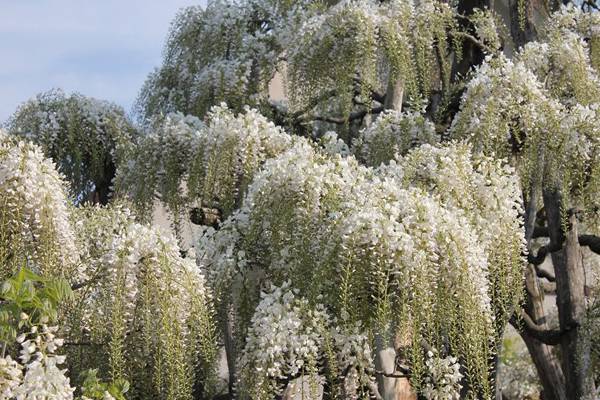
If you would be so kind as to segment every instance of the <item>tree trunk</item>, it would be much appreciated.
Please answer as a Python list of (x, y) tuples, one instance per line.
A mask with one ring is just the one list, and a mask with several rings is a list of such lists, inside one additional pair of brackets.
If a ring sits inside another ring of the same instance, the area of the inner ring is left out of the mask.
[(404, 91), (404, 83), (401, 78), (393, 79), (390, 77), (387, 88), (384, 106), (385, 110), (394, 110), (399, 112), (402, 111), (402, 106)]
[[(528, 335), (523, 331), (519, 331), (527, 347), (537, 371), (543, 389), (542, 394), (544, 400), (567, 400), (565, 385), (565, 381), (560, 364), (552, 352), (552, 347), (547, 345)], [(536, 323), (542, 327), (547, 327), (546, 314), (543, 305), (543, 294), (533, 265), (529, 265), (526, 272), (526, 276), (527, 298), (525, 306), (525, 310), (532, 318)]]
[[(551, 347), (530, 336), (524, 330), (518, 330), (526, 345), (535, 367), (542, 386), (543, 400), (567, 400), (565, 386), (564, 376), (559, 362), (553, 353)], [(544, 298), (544, 292), (540, 286), (534, 266), (529, 264), (525, 272), (526, 298), (524, 306), (526, 312), (540, 327), (548, 328), (543, 302)], [(527, 247), (531, 252), (533, 234), (539, 206), (539, 200), (541, 196), (541, 176), (535, 176), (529, 194), (529, 200), (526, 205), (525, 222), (525, 231)]]
[(224, 344), (228, 370), (228, 388), (231, 398), (233, 398), (235, 394), (235, 383), (237, 378), (236, 367), (237, 348), (234, 333), (234, 315), (233, 306), (228, 302), (223, 305), (223, 311), (224, 320), (222, 320), (224, 336)]
[(563, 372), (565, 376), (566, 390), (572, 400), (591, 399), (595, 396), (594, 382), (590, 362), (590, 344), (581, 325), (586, 312), (585, 295), (585, 274), (578, 236), (577, 218), (574, 212), (569, 218), (568, 231), (563, 235), (563, 220), (561, 216), (561, 196), (558, 190), (544, 191), (544, 202), (546, 210), (551, 243), (563, 243), (562, 250), (552, 253), (552, 258), (556, 280), (557, 302), (559, 317), (560, 328), (562, 335), (560, 343)]
[[(388, 377), (378, 374), (377, 379), (379, 392), (383, 400), (417, 400), (416, 394), (412, 388), (408, 377)], [(396, 369), (396, 351), (393, 345), (386, 343), (382, 335), (377, 335), (375, 339), (375, 366), (376, 370), (388, 374), (394, 374)], [(401, 346), (406, 346), (408, 343), (400, 343)]]
[[(411, 386), (409, 379), (405, 377), (401, 378), (389, 377), (378, 375), (377, 380), (379, 392), (383, 400), (416, 400), (417, 396)], [(406, 346), (407, 344), (403, 338), (396, 338), (398, 343), (386, 343), (383, 334), (378, 334), (375, 339), (375, 366), (377, 370), (389, 374), (393, 374), (396, 369), (396, 348), (399, 346)], [(388, 82), (384, 104), (384, 109), (389, 110), (402, 111), (402, 107), (404, 92), (404, 82), (401, 77), (395, 78), (390, 76)]]

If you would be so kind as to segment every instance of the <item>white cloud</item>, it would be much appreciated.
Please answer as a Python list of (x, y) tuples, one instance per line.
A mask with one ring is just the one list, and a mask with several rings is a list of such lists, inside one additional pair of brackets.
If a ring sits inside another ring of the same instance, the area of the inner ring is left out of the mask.
[(39, 92), (57, 87), (113, 101), (129, 109), (148, 73), (160, 64), (161, 53), (170, 23), (179, 8), (192, 5), (204, 5), (206, 1), (190, 0), (0, 0), (0, 122), (9, 117), (19, 104)]

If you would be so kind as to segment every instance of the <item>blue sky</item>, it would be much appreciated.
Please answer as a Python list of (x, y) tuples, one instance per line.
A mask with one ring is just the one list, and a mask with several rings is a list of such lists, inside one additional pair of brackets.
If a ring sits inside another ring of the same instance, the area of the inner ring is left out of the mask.
[(205, 4), (205, 0), (0, 0), (0, 123), (8, 118), (19, 104), (40, 92), (55, 88), (61, 88), (68, 92), (77, 91), (86, 95), (113, 101), (129, 111), (148, 73), (160, 65), (162, 49), (170, 23), (179, 8), (191, 5)]

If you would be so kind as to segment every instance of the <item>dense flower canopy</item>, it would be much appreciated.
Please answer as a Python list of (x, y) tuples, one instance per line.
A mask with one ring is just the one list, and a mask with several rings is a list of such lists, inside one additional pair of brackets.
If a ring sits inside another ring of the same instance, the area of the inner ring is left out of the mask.
[[(226, 351), (229, 393), (237, 398), (270, 399), (290, 394), (295, 385), (334, 398), (352, 399), (379, 398), (388, 378), (406, 383), (414, 394), (425, 399), (493, 398), (497, 385), (495, 373), (506, 326), (531, 305), (532, 291), (523, 287), (524, 278), (535, 271), (534, 261), (553, 252), (556, 282), (581, 283), (582, 304), (589, 300), (586, 278), (561, 277), (560, 261), (579, 258), (578, 247), (561, 254), (562, 246), (585, 246), (586, 235), (578, 236), (576, 220), (585, 211), (597, 212), (600, 183), (600, 16), (565, 6), (552, 16), (536, 40), (506, 53), (501, 17), (486, 9), (462, 15), (459, 6), (437, 1), (342, 1), (218, 0), (180, 11), (172, 26), (162, 66), (148, 77), (138, 100), (139, 134), (117, 106), (93, 99), (51, 91), (24, 104), (8, 123), (10, 137), (0, 132), (0, 278), (4, 279), (25, 267), (42, 275), (65, 277), (74, 293), (57, 308), (57, 326), (20, 321), (0, 363), (0, 397), (14, 398), (27, 391), (60, 390), (59, 399), (117, 398), (125, 389), (128, 399), (187, 400), (214, 395), (220, 384), (215, 369), (221, 345)], [(182, 252), (180, 222), (186, 219), (199, 226), (194, 248)], [(559, 334), (598, 331), (591, 316), (566, 326), (562, 314)], [(267, 90), (276, 72), (282, 74), (287, 100), (275, 103)], [(165, 205), (174, 227), (149, 225), (158, 205)], [(534, 229), (551, 243), (539, 250), (531, 244)], [(99, 378), (115, 384), (99, 384), (96, 396), (84, 387)], [(66, 181), (43, 152), (52, 159), (71, 184), (71, 206)], [(584, 229), (598, 230), (594, 220), (585, 218)], [(38, 382), (44, 376), (58, 385), (53, 388)], [(98, 202), (108, 206), (82, 205), (85, 198)], [(543, 208), (532, 199), (544, 192)], [(382, 365), (391, 354), (392, 372)], [(26, 287), (41, 287), (42, 278)], [(555, 205), (560, 218), (550, 218)], [(547, 192), (558, 193), (553, 204)]]
[[(512, 310), (521, 298), (523, 231), (519, 221), (520, 197), (512, 171), (489, 159), (471, 159), (468, 146), (458, 145), (440, 149), (425, 146), (378, 170), (360, 166), (353, 157), (329, 156), (305, 143), (299, 143), (287, 152), (267, 162), (250, 187), (242, 208), (223, 223), (218, 232), (210, 228), (199, 246), (202, 262), (210, 268), (212, 281), (222, 302), (232, 301), (239, 313), (238, 329), (243, 338), (245, 329), (255, 330), (256, 316), (251, 322), (252, 312), (259, 303), (259, 288), (266, 284), (282, 285), (288, 282), (313, 304), (322, 303), (332, 315), (341, 316), (341, 326), (349, 327), (360, 324), (366, 332), (377, 335), (408, 335), (414, 383), (424, 382), (426, 367), (420, 350), (422, 341), (462, 359), (473, 392), (488, 393), (487, 361), (491, 355), (490, 344), (498, 340)], [(502, 243), (478, 236), (491, 224), (504, 238)], [(460, 198), (465, 189), (474, 195), (473, 199)], [(237, 295), (232, 288), (243, 288)]]
[[(70, 355), (72, 365), (82, 370), (99, 365), (106, 365), (112, 379), (125, 378), (132, 384), (132, 396), (139, 398), (156, 397), (178, 399), (191, 397), (196, 379), (206, 379), (207, 386), (211, 384), (213, 363), (215, 358), (211, 297), (203, 276), (191, 259), (181, 257), (175, 238), (154, 228), (137, 223), (126, 208), (113, 206), (109, 208), (87, 207), (78, 209), (74, 216), (78, 241), (82, 258), (84, 281), (76, 299), (77, 306), (67, 318), (66, 327), (70, 339), (76, 342), (90, 342), (104, 350), (98, 354), (81, 358), (75, 349)], [(197, 377), (194, 371), (196, 366), (202, 366), (202, 370)]]
[[(67, 205), (66, 185), (52, 162), (45, 157), (36, 145), (11, 138), (2, 133), (0, 137), (0, 193), (2, 201), (0, 230), (3, 280), (25, 268), (46, 276), (63, 277), (77, 291), (72, 299), (67, 299), (57, 313), (61, 328), (33, 325), (28, 339), (22, 343), (21, 362), (16, 365), (10, 355), (12, 344), (5, 341), (1, 362), (6, 368), (0, 376), (0, 388), (8, 400), (36, 395), (63, 400), (73, 399), (73, 391), (63, 369), (58, 366), (64, 363), (74, 381), (88, 368), (100, 368), (103, 377), (118, 381), (126, 379), (131, 382), (131, 395), (143, 398), (188, 399), (196, 389), (208, 392), (214, 389), (215, 334), (213, 324), (212, 298), (202, 273), (192, 259), (182, 257), (175, 238), (159, 229), (136, 223), (130, 212), (122, 206), (75, 208)], [(55, 339), (57, 335), (68, 340), (65, 352), (69, 357), (53, 354), (62, 343), (62, 339)], [(5, 284), (2, 289), (2, 306), (12, 310), (4, 297), (11, 287)], [(48, 303), (36, 299), (34, 306), (48, 309)], [(24, 322), (14, 328), (16, 336), (28, 323)], [(94, 348), (92, 352), (81, 353), (80, 346)], [(4, 307), (1, 314), (3, 324), (9, 315)], [(27, 314), (21, 314), (22, 321), (29, 321)]]
[(117, 183), (120, 189), (131, 194), (133, 200), (141, 211), (147, 210), (153, 206), (156, 195), (177, 215), (183, 206), (197, 206), (215, 207), (225, 214), (229, 214), (239, 206), (249, 184), (266, 159), (271, 158), (287, 149), (295, 140), (256, 111), (248, 108), (238, 115), (224, 105), (212, 107), (205, 124), (195, 117), (178, 114), (169, 114), (156, 129), (141, 138), (130, 159), (119, 168)]
[(515, 160), (525, 187), (540, 186), (543, 179), (546, 185), (565, 187), (565, 196), (573, 195), (576, 201), (595, 209), (599, 184), (598, 161), (598, 143), (600, 120), (598, 101), (600, 97), (600, 79), (592, 57), (597, 57), (599, 16), (595, 13), (585, 14), (572, 7), (563, 9), (555, 15), (549, 24), (546, 34), (540, 41), (528, 43), (512, 60), (503, 56), (489, 57), (469, 82), (458, 114), (452, 123), (451, 134), (457, 138), (468, 138), (477, 150)]
[[(181, 11), (172, 25), (162, 66), (149, 76), (138, 98), (137, 111), (143, 122), (175, 111), (202, 117), (214, 106), (225, 100), (234, 111), (240, 111), (244, 105), (250, 105), (270, 114), (274, 111), (268, 96), (269, 84), (277, 71), (285, 76), (290, 109), (296, 117), (319, 110), (348, 116), (354, 105), (363, 105), (369, 110), (374, 100), (382, 104), (387, 85), (396, 86), (418, 110), (430, 95), (437, 92), (441, 115), (452, 89), (448, 54), (454, 53), (460, 58), (465, 31), (453, 8), (442, 2), (429, 0), (417, 3), (397, 0), (379, 2), (370, 0), (321, 2), (309, 0), (298, 1), (278, 0), (220, 0), (209, 2), (206, 8), (190, 7)], [(500, 45), (496, 27), (497, 21), (489, 12), (480, 10), (469, 20), (474, 32), (489, 52), (496, 52)]]
[(8, 122), (9, 133), (17, 135), (40, 145), (47, 156), (52, 158), (71, 185), (71, 195), (83, 200), (95, 189), (101, 197), (104, 204), (107, 200), (108, 190), (114, 176), (115, 167), (124, 156), (127, 148), (135, 137), (135, 129), (127, 119), (123, 110), (114, 104), (77, 94), (67, 96), (60, 89), (42, 93), (20, 106)]

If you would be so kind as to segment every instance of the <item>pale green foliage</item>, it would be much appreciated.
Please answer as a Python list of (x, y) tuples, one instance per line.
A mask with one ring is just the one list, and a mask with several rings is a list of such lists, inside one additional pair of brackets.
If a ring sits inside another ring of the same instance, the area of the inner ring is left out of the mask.
[[(58, 308), (62, 302), (71, 300), (73, 295), (69, 286), (63, 279), (51, 279), (42, 277), (25, 268), (22, 268), (9, 279), (3, 281), (0, 296), (0, 342), (2, 346), (2, 352), (0, 356), (0, 397), (4, 400), (37, 398), (61, 400), (72, 400), (74, 391), (64, 370), (57, 367), (65, 362), (65, 357), (56, 355), (57, 351), (63, 344), (63, 340), (56, 337), (58, 327), (48, 327), (47, 323), (56, 321)], [(20, 346), (19, 364), (12, 359)]]
[(92, 369), (83, 373), (84, 379), (82, 386), (82, 400), (126, 400), (125, 395), (129, 389), (129, 385), (127, 381), (123, 380), (118, 380), (115, 382), (103, 382), (97, 377), (98, 371), (97, 369)]
[(438, 197), (444, 206), (464, 215), (476, 232), (480, 243), (487, 254), (490, 279), (489, 294), (494, 308), (497, 340), (501, 339), (506, 323), (515, 309), (519, 306), (522, 294), (517, 292), (523, 279), (523, 261), (521, 252), (525, 245), (521, 223), (521, 216), (523, 212), (520, 201), (520, 185), (514, 177), (514, 170), (499, 160), (479, 155), (473, 155), (470, 146), (463, 144), (453, 144), (441, 148), (425, 145), (398, 159), (401, 169), (393, 164), (389, 167), (383, 167), (383, 172), (402, 182), (403, 186), (416, 186)]
[(15, 140), (5, 135), (0, 130), (0, 279), (6, 279), (21, 268), (26, 266), (36, 272), (52, 276), (62, 276), (72, 280), (75, 265), (78, 259), (74, 241), (73, 232), (68, 220), (68, 208), (65, 201), (66, 186), (62, 178), (57, 172), (53, 163), (44, 156), (39, 147), (25, 142)]
[(356, 77), (360, 79), (360, 94), (366, 103), (370, 104), (371, 90), (385, 89), (389, 78), (402, 81), (408, 98), (418, 103), (419, 97), (427, 97), (433, 89), (448, 89), (449, 67), (445, 58), (449, 49), (448, 32), (456, 29), (452, 9), (443, 3), (429, 0), (416, 5), (409, 1), (400, 0), (383, 2), (363, 1), (343, 1), (320, 14), (305, 21), (298, 33), (298, 40), (291, 42), (287, 52), (289, 91), (292, 107), (297, 109), (322, 103), (329, 105), (333, 96), (327, 93), (335, 93), (335, 100), (345, 114), (350, 112)]
[(25, 268), (20, 268), (12, 277), (3, 281), (0, 293), (0, 343), (4, 344), (4, 349), (14, 341), (18, 335), (31, 328), (49, 322), (55, 322), (57, 318), (57, 310), (62, 302), (70, 300), (74, 297), (70, 287), (64, 279), (46, 278), (40, 276)]
[(451, 133), (454, 137), (468, 139), (477, 151), (482, 151), (487, 154), (507, 158), (514, 162), (527, 193), (531, 186), (564, 187), (564, 197), (571, 197), (575, 205), (592, 208), (597, 207), (597, 195), (599, 191), (598, 144), (600, 121), (600, 113), (597, 101), (600, 95), (600, 79), (590, 60), (589, 46), (586, 42), (589, 33), (597, 31), (600, 26), (597, 16), (590, 16), (572, 8), (564, 8), (551, 19), (547, 33), (542, 42), (528, 43), (511, 61), (502, 56), (487, 59), (468, 84), (459, 112), (452, 124)]
[[(175, 239), (159, 230), (137, 223), (127, 209), (116, 205), (109, 208), (89, 207), (72, 208), (67, 206), (65, 184), (52, 163), (44, 157), (37, 146), (2, 135), (0, 139), (0, 195), (2, 274), (6, 276), (22, 271), (3, 285), (0, 319), (14, 329), (1, 329), (9, 334), (38, 320), (42, 323), (57, 316), (62, 336), (75, 345), (67, 348), (69, 370), (76, 378), (83, 369), (98, 368), (102, 377), (118, 382), (126, 379), (132, 382), (131, 399), (161, 398), (166, 399), (191, 399), (195, 384), (201, 382), (207, 394), (213, 387), (216, 342), (213, 321), (212, 298), (203, 276), (193, 260), (182, 258)], [(55, 399), (72, 398), (72, 392), (64, 375), (56, 366), (64, 362), (64, 357), (55, 357), (45, 349), (57, 329), (50, 328), (41, 336), (33, 337), (24, 349), (34, 362), (24, 361), (23, 381), (17, 389), (21, 393), (38, 390), (54, 390), (46, 382), (58, 381), (56, 389), (63, 392)], [(23, 272), (24, 265), (43, 276)], [(53, 276), (64, 277), (67, 281), (45, 280)], [(77, 289), (74, 298), (70, 298), (70, 284)]]
[(303, 13), (303, 8), (311, 1), (269, 0), (219, 0), (209, 2), (205, 8), (199, 6), (184, 8), (173, 21), (165, 49), (163, 65), (149, 76), (138, 99), (138, 110), (141, 118), (150, 118), (176, 111), (201, 117), (213, 106), (225, 101), (235, 110), (240, 111), (244, 105), (257, 105), (266, 98), (267, 87), (277, 67), (283, 43), (293, 38), (288, 30), (295, 25)]
[(401, 113), (391, 110), (383, 113), (370, 125), (361, 131), (358, 137), (353, 143), (352, 151), (361, 161), (367, 165), (375, 167), (390, 160), (397, 154), (404, 155), (412, 148), (425, 143), (433, 144), (439, 140), (433, 123), (420, 113), (409, 111)]
[(70, 340), (90, 343), (101, 351), (80, 356), (78, 351), (73, 351), (69, 356), (73, 370), (101, 366), (104, 374), (108, 373), (113, 380), (126, 379), (131, 383), (131, 399), (159, 398), (170, 399), (191, 399), (196, 379), (204, 379), (206, 391), (210, 390), (216, 352), (210, 291), (205, 286), (204, 279), (192, 259), (181, 258), (179, 249), (174, 238), (155, 229), (136, 223), (125, 208), (114, 206), (110, 208), (87, 207), (76, 210), (78, 244), (84, 251), (81, 256), (86, 284), (77, 294), (76, 304), (66, 323)]
[[(421, 345), (422, 339), (437, 349), (462, 358), (471, 394), (489, 395), (488, 362), (496, 347), (497, 325), (505, 326), (512, 307), (520, 300), (523, 235), (519, 222), (520, 196), (511, 171), (488, 159), (471, 159), (468, 146), (457, 146), (441, 149), (425, 146), (380, 170), (360, 166), (353, 157), (326, 156), (305, 143), (299, 143), (289, 151), (267, 162), (250, 187), (242, 208), (223, 223), (219, 231), (209, 230), (201, 242), (201, 261), (210, 266), (212, 281), (222, 302), (233, 301), (239, 316), (238, 334), (243, 338), (257, 303), (260, 285), (267, 283), (279, 285), (289, 281), (309, 302), (326, 304), (332, 315), (341, 316), (340, 325), (348, 327), (360, 322), (370, 334), (408, 336), (413, 384), (419, 389), (427, 372)], [(499, 232), (507, 238), (501, 243), (492, 243), (491, 232)], [(465, 191), (474, 192), (472, 199), (459, 197)], [(239, 293), (233, 294), (232, 288), (243, 288)], [(483, 240), (478, 236), (488, 229)]]
[(236, 114), (223, 105), (212, 108), (205, 125), (196, 118), (179, 114), (170, 114), (156, 130), (141, 138), (129, 162), (121, 166), (117, 180), (119, 189), (130, 193), (138, 208), (143, 211), (151, 208), (157, 195), (176, 215), (184, 210), (182, 206), (199, 205), (219, 208), (226, 216), (240, 205), (248, 185), (264, 161), (275, 156), (289, 148), (294, 140), (256, 111), (248, 108), (242, 113)]
[(135, 137), (135, 131), (121, 108), (111, 103), (84, 96), (76, 93), (67, 97), (62, 91), (57, 90), (42, 93), (20, 106), (8, 123), (9, 133), (32, 141), (40, 145), (46, 155), (54, 160), (60, 170), (71, 184), (72, 196), (83, 200), (95, 188), (110, 185), (112, 179), (111, 170), (114, 175), (115, 165), (124, 157), (127, 147)]

